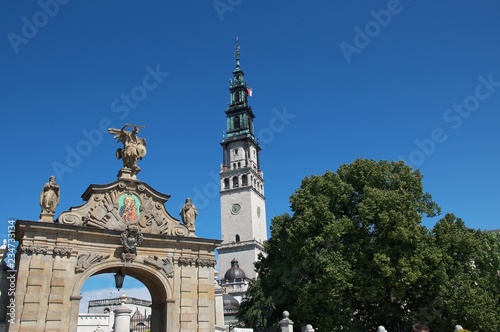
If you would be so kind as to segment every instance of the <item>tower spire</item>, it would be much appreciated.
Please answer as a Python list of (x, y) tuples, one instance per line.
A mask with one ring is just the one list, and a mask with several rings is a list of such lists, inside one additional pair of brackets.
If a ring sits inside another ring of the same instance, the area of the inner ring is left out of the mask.
[(236, 68), (240, 68), (240, 52), (239, 39), (240, 38), (236, 37), (236, 41), (235, 50), (236, 48), (235, 54), (236, 64)]
[[(264, 251), (263, 243), (267, 238), (267, 233), (263, 174), (260, 168), (260, 147), (254, 132), (254, 114), (248, 100), (251, 92), (244, 79), (244, 74), (240, 64), (240, 50), (239, 39), (236, 37), (235, 50), (235, 68), (233, 72), (233, 78), (229, 84), (230, 100), (225, 110), (226, 120), (226, 131), (221, 142), (222, 150), (222, 164), (220, 170), (221, 228), (223, 242), (218, 249), (219, 255), (219, 266), (221, 270), (238, 268), (238, 260), (241, 269), (248, 278), (257, 278), (253, 264)], [(232, 294), (241, 298), (246, 286), (243, 281), (236, 285), (232, 276), (230, 281)], [(230, 261), (235, 258), (234, 262)]]

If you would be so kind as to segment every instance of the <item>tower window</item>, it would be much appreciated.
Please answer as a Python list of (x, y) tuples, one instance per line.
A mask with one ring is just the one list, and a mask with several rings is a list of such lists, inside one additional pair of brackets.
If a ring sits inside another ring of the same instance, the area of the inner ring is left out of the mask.
[(238, 168), (241, 168), (241, 164), (242, 163), (238, 162)]
[(233, 151), (234, 155), (238, 155), (238, 149), (234, 149)]
[(238, 177), (236, 176), (234, 177), (233, 178), (233, 188), (237, 188), (239, 185)]
[(235, 242), (239, 243), (240, 241), (240, 237), (237, 233), (235, 237)]
[(248, 184), (248, 178), (246, 174), (242, 176), (242, 186), (247, 186)]
[(229, 179), (225, 178), (224, 181), (224, 189), (229, 189)]
[(235, 129), (239, 129), (240, 127), (240, 121), (239, 116), (234, 116), (233, 121), (234, 130)]

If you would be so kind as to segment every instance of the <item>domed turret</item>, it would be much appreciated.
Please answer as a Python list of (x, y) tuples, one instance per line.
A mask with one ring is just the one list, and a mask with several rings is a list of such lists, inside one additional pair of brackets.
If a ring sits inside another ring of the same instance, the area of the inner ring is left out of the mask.
[(240, 305), (237, 299), (231, 295), (229, 294), (223, 294), (223, 304), (224, 310), (228, 310), (237, 309), (239, 306)]
[(231, 268), (227, 270), (224, 276), (225, 281), (226, 280), (235, 280), (247, 278), (244, 272), (239, 266), (238, 261), (234, 258), (231, 262)]

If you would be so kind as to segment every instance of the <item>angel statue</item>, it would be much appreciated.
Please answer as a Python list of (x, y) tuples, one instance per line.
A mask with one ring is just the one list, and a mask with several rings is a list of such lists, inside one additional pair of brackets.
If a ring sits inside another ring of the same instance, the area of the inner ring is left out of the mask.
[[(145, 127), (126, 123), (121, 129), (108, 128), (108, 133), (115, 135), (114, 138), (117, 138), (118, 142), (122, 142), (124, 146), (123, 148), (117, 148), (116, 155), (117, 159), (122, 159), (124, 168), (129, 168), (132, 172), (136, 173), (140, 171), (140, 167), (137, 166), (137, 160), (141, 160), (146, 154), (146, 140), (137, 136), (141, 128)], [(127, 131), (126, 128), (130, 126), (130, 127), (134, 127), (132, 131)]]

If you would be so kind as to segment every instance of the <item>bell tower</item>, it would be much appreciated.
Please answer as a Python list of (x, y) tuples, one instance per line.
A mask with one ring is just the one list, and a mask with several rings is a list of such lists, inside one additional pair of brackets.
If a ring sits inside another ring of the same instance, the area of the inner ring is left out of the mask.
[(266, 209), (265, 203), (263, 174), (260, 167), (260, 153), (261, 149), (255, 137), (253, 120), (255, 116), (248, 102), (251, 91), (244, 80), (244, 74), (240, 64), (240, 49), (237, 38), (236, 43), (236, 62), (229, 88), (230, 100), (225, 112), (226, 116), (226, 130), (221, 143), (223, 153), (220, 174), (221, 192), (220, 190), (222, 243), (218, 248), (219, 268), (221, 274), (232, 267), (231, 261), (236, 260), (248, 278), (255, 278), (254, 264), (257, 260), (258, 254), (264, 252), (263, 243), (267, 238)]

